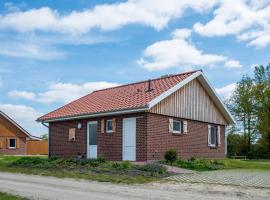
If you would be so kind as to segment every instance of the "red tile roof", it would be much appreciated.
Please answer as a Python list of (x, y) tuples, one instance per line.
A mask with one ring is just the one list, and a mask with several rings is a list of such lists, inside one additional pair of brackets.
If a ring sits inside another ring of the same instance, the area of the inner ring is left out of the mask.
[(61, 118), (65, 118), (85, 115), (89, 115), (98, 113), (118, 111), (123, 110), (136, 109), (146, 107), (149, 102), (185, 79), (197, 71), (193, 71), (154, 79), (151, 80), (151, 87), (153, 90), (149, 92), (146, 92), (148, 85), (148, 81), (143, 81), (114, 87), (101, 90), (95, 91), (62, 107), (43, 116), (38, 119), (38, 121), (44, 121)]

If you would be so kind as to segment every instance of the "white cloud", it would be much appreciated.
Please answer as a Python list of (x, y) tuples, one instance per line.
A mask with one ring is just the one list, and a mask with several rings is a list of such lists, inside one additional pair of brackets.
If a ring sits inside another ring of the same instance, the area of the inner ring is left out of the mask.
[(224, 66), (227, 68), (242, 68), (242, 66), (239, 61), (235, 60), (229, 60), (225, 62)]
[(270, 42), (270, 1), (268, 0), (228, 0), (222, 1), (221, 5), (214, 12), (214, 18), (206, 24), (196, 23), (194, 26), (194, 30), (200, 34), (200, 35), (210, 37), (215, 36), (236, 35), (238, 39), (243, 41), (247, 41), (249, 45), (254, 46), (260, 48), (267, 46)]
[(44, 115), (33, 108), (28, 106), (23, 105), (5, 104), (0, 104), (0, 110), (1, 110), (13, 119), (20, 125), (29, 132), (30, 132), (30, 134), (38, 136), (47, 132), (48, 130), (41, 125), (41, 124), (36, 122), (35, 120), (39, 117)]
[(234, 91), (236, 87), (236, 83), (231, 83), (233, 84), (230, 84), (220, 88), (216, 88), (217, 93), (224, 99), (228, 99), (232, 94)]
[(29, 41), (5, 41), (1, 40), (0, 53), (0, 55), (9, 57), (22, 58), (27, 58), (39, 60), (51, 60), (63, 58), (65, 54), (59, 50), (49, 45), (44, 44), (40, 43), (36, 43), (28, 40)]
[(47, 91), (42, 93), (38, 93), (36, 94), (31, 92), (21, 91), (13, 91), (9, 92), (9, 96), (15, 98), (20, 98), (37, 101), (39, 102), (48, 104), (57, 102), (66, 103), (67, 103), (89, 93), (90, 93), (95, 90), (104, 89), (104, 88), (113, 87), (118, 85), (117, 83), (101, 82), (89, 82), (79, 85), (80, 84), (65, 83), (54, 83), (50, 84)]
[(92, 8), (81, 11), (74, 11), (68, 14), (62, 15), (59, 12), (48, 7), (43, 7), (36, 9), (32, 9), (25, 11), (19, 11), (11, 12), (5, 15), (0, 15), (0, 29), (11, 29), (22, 32), (41, 31), (49, 31), (69, 33), (85, 33), (94, 28), (98, 28), (102, 30), (112, 30), (117, 29), (129, 24), (140, 24), (152, 27), (159, 30), (167, 26), (168, 22), (173, 19), (180, 17), (184, 11), (190, 8), (198, 12), (202, 12), (211, 8), (215, 5), (218, 0), (198, 0), (194, 1), (186, 0), (166, 0), (168, 1), (160, 0), (130, 0), (122, 3), (106, 4), (98, 5)]
[(170, 68), (179, 66), (184, 67), (188, 67), (207, 66), (216, 64), (222, 62), (224, 62), (227, 58), (223, 56), (219, 55), (211, 54), (207, 54), (198, 48), (187, 39), (191, 35), (191, 30), (187, 29), (176, 29), (172, 34), (172, 40), (166, 40), (157, 42), (149, 46), (144, 50), (143, 55), (138, 61), (139, 64), (148, 70), (152, 71), (155, 70), (162, 70)]
[(35, 93), (24, 91), (11, 91), (8, 93), (9, 97), (17, 99), (17, 98), (21, 98), (31, 100), (35, 99), (36, 96)]

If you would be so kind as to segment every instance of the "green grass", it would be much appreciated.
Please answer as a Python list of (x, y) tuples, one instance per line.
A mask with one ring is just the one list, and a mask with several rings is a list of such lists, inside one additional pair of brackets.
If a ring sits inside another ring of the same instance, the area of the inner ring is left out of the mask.
[(28, 199), (24, 198), (12, 195), (0, 192), (0, 199), (3, 200), (26, 200)]
[(208, 171), (212, 170), (229, 169), (237, 169), (258, 170), (270, 170), (270, 160), (240, 160), (230, 159), (216, 160), (204, 159), (196, 158), (192, 158), (190, 159), (178, 159), (172, 163), (169, 163), (165, 161), (161, 161), (161, 163), (168, 164), (177, 167), (189, 169), (197, 171)]
[(5, 156), (0, 156), (0, 171), (38, 175), (59, 177), (60, 178), (68, 178), (85, 179), (98, 181), (103, 182), (109, 182), (131, 184), (139, 184), (151, 182), (156, 181), (161, 181), (162, 177), (168, 176), (168, 174), (165, 170), (160, 173), (160, 171), (153, 171), (156, 170), (161, 170), (157, 168), (150, 169), (149, 168), (143, 168), (139, 166), (133, 165), (128, 162), (115, 162), (92, 160), (83, 160), (79, 161), (68, 159), (48, 159), (44, 157), (27, 157)]
[(220, 161), (224, 164), (224, 169), (244, 169), (261, 170), (270, 170), (270, 160), (243, 160), (229, 159), (225, 159)]

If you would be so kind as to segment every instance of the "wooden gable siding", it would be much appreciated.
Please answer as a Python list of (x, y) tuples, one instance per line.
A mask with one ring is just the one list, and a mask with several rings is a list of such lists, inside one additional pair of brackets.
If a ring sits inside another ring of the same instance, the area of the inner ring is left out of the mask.
[(227, 123), (225, 119), (203, 87), (202, 86), (197, 79), (195, 79), (159, 103), (149, 110), (150, 112), (160, 114), (178, 117), (207, 122), (218, 124), (226, 125)]
[(0, 136), (3, 137), (16, 137), (25, 138), (26, 136), (23, 132), (1, 115), (0, 116)]

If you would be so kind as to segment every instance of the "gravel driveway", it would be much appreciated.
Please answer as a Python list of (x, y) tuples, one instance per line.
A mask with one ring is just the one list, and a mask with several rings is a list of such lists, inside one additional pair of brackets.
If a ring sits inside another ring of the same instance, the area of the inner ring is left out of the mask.
[(270, 190), (266, 189), (244, 188), (233, 186), (210, 185), (204, 184), (199, 184), (179, 183), (175, 184), (171, 183), (155, 183), (144, 185), (120, 185), (108, 183), (103, 183), (91, 182), (83, 180), (66, 179), (62, 179), (51, 177), (45, 177), (28, 175), (5, 173), (0, 172), (0, 191), (15, 194), (35, 200), (87, 200), (91, 199), (100, 200), (110, 199), (114, 200), (130, 199), (128, 200), (143, 199), (198, 199), (202, 200), (211, 199), (226, 199), (230, 200), (237, 199), (269, 199), (270, 194)]

